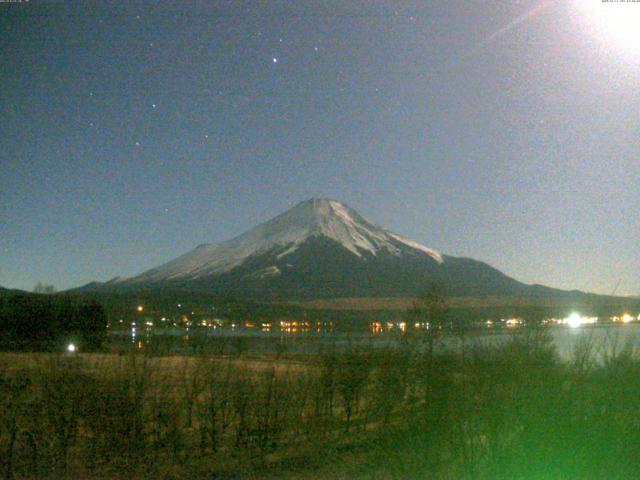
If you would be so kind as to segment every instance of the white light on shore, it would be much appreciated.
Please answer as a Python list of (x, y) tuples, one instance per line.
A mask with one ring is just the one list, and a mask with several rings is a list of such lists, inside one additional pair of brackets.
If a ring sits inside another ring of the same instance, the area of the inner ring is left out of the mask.
[(70, 343), (67, 347), (67, 351), (71, 353), (75, 352), (76, 350), (76, 346), (72, 343)]
[(566, 318), (565, 322), (572, 328), (577, 328), (581, 326), (583, 322), (582, 321), (582, 317), (577, 313), (573, 313), (568, 317)]
[(572, 328), (578, 328), (582, 326), (589, 325), (595, 325), (598, 321), (598, 317), (591, 317), (583, 316), (578, 313), (574, 313), (562, 320), (561, 323), (565, 324)]

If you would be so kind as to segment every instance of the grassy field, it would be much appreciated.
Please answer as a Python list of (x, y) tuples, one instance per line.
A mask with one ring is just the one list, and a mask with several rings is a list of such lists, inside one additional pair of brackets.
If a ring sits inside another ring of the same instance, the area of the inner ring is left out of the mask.
[(601, 363), (593, 361), (597, 345), (580, 344), (571, 363), (560, 363), (545, 331), (523, 332), (505, 344), (434, 356), (419, 346), (421, 338), (408, 338), (404, 346), (391, 350), (326, 351), (318, 355), (292, 358), (271, 358), (89, 354), (72, 355), (4, 353), (0, 355), (0, 458), (3, 478), (168, 478), (297, 478), (572, 479), (634, 479), (640, 465), (640, 363), (624, 347), (610, 353)]

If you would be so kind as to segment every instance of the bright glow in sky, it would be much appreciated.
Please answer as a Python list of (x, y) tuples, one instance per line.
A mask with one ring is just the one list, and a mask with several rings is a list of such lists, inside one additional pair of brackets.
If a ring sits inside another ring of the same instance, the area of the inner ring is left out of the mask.
[(640, 54), (640, 2), (623, 2), (596, 0), (574, 0), (576, 7), (587, 20), (596, 34), (601, 36), (605, 42), (609, 42), (612, 46), (634, 54)]

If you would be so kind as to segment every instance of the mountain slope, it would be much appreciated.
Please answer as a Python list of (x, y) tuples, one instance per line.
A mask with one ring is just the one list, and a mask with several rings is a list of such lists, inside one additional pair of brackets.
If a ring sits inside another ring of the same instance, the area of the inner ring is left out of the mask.
[(162, 282), (189, 279), (199, 279), (228, 272), (254, 257), (271, 252), (278, 260), (291, 255), (311, 238), (324, 238), (334, 241), (356, 257), (384, 255), (392, 255), (399, 256), (403, 253), (426, 255), (438, 262), (442, 261), (441, 256), (435, 251), (373, 225), (347, 206), (332, 200), (313, 199), (301, 203), (288, 211), (236, 238), (219, 244), (204, 244), (176, 259), (124, 282), (128, 284)]
[(29, 295), (32, 293), (21, 290), (13, 289), (9, 289), (0, 286), (0, 297), (10, 296), (21, 295)]
[(216, 244), (204, 244), (174, 260), (129, 279), (116, 278), (107, 283), (86, 285), (83, 290), (122, 291), (153, 290), (187, 290), (192, 292), (218, 294), (263, 301), (347, 297), (394, 297), (419, 295), (431, 282), (445, 283), (451, 295), (459, 297), (565, 295), (569, 293), (544, 287), (525, 285), (482, 262), (470, 259), (447, 256), (373, 224), (347, 206), (334, 200), (311, 199), (231, 240)]

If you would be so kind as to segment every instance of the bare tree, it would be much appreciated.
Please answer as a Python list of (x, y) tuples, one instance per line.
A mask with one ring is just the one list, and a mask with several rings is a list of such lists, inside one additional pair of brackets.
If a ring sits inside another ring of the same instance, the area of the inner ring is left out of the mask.
[(34, 288), (33, 291), (34, 293), (45, 294), (52, 294), (56, 292), (56, 288), (52, 285), (44, 285), (42, 282), (38, 282)]
[(432, 283), (418, 299), (416, 299), (406, 314), (408, 323), (411, 325), (418, 323), (424, 325), (429, 357), (433, 357), (435, 342), (442, 337), (449, 319), (449, 295), (444, 285), (437, 283)]

